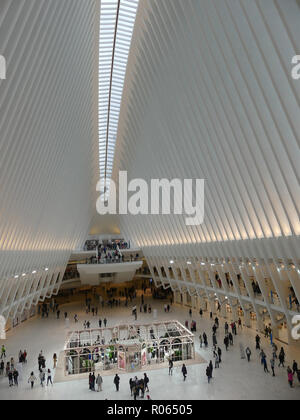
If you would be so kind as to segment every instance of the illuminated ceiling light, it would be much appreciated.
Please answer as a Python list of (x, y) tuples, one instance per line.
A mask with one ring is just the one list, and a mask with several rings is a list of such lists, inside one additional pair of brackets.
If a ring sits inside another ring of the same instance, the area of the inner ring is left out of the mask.
[(45, 268), (45, 271), (48, 271), (49, 269), (50, 268)]
[(204, 266), (207, 264), (203, 262), (202, 261), (201, 265)]
[(172, 260), (171, 259), (170, 264), (174, 264), (174, 261)]
[(36, 273), (35, 269), (32, 273), (32, 274), (36, 274)]
[(191, 261), (187, 261), (187, 264), (190, 265), (192, 264)]
[(19, 278), (19, 275), (15, 275), (14, 277), (15, 279)]
[(24, 273), (23, 272), (22, 277), (25, 277), (26, 275), (26, 273)]

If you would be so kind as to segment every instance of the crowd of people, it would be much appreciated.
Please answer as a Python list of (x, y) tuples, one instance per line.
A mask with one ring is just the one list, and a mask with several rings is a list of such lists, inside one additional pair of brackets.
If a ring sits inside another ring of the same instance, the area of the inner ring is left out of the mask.
[[(5, 363), (6, 355), (6, 349), (4, 345), (2, 345), (1, 350), (0, 374), (1, 376), (5, 375), (8, 379), (9, 383), (9, 387), (18, 386), (18, 382), (19, 374), (18, 367), (13, 357), (9, 358), (11, 359)], [(26, 350), (22, 351), (23, 350), (20, 350), (19, 355), (19, 366), (27, 363), (27, 354)]]
[[(145, 393), (147, 393), (147, 400), (151, 400), (149, 393), (149, 378), (145, 372), (143, 378), (139, 379), (136, 375), (134, 378), (130, 378), (129, 383), (130, 390), (130, 394), (136, 401), (138, 398), (145, 399)], [(89, 389), (92, 391), (96, 391), (96, 384), (98, 389), (97, 390), (98, 392), (102, 391), (103, 378), (99, 373), (96, 379), (95, 373), (90, 373), (89, 378)], [(116, 373), (113, 379), (113, 383), (115, 386), (117, 393), (120, 389), (120, 376)]]
[[(217, 316), (213, 322), (212, 333), (212, 347), (213, 357), (215, 360), (215, 366), (213, 366), (213, 362), (211, 360), (206, 369), (206, 374), (209, 384), (212, 378), (213, 370), (219, 368), (222, 361), (222, 349), (218, 346), (217, 335), (219, 328), (219, 320)], [(225, 320), (224, 329), (225, 336), (223, 341), (226, 351), (229, 351), (230, 347), (234, 345), (234, 337), (238, 335), (237, 328), (242, 330), (242, 322), (240, 317), (237, 322), (232, 321), (230, 325)], [(275, 377), (276, 360), (278, 359), (279, 362), (278, 367), (285, 367), (285, 360), (286, 356), (283, 346), (277, 356), (278, 349), (276, 344), (271, 339), (271, 348), (272, 354), (270, 358), (270, 364), (272, 376)], [(259, 358), (265, 372), (270, 373), (268, 366), (267, 356), (261, 346), (261, 337), (257, 334), (255, 338), (255, 347), (258, 352), (259, 350)], [(290, 387), (293, 387), (295, 377), (297, 378), (300, 384), (300, 371), (297, 362), (293, 359), (292, 368), (288, 365), (287, 370), (287, 376)], [(250, 363), (252, 352), (248, 345), (245, 350), (242, 344), (240, 344), (241, 359), (247, 359)], [(203, 332), (199, 337), (200, 349), (204, 347), (208, 349), (208, 340), (206, 332)], [(269, 338), (272, 333), (270, 326), (265, 326), (265, 338)], [(199, 310), (201, 319), (203, 315), (203, 310)], [(191, 309), (188, 314), (192, 316)], [(212, 319), (212, 313), (210, 313), (210, 318)], [(188, 321), (186, 321), (186, 326), (188, 326)], [(193, 324), (192, 322), (191, 327), (192, 329)]]
[[(222, 347), (224, 344), (224, 351), (229, 352), (236, 345), (238, 333), (243, 329), (241, 318), (231, 322), (224, 321), (224, 331), (220, 326), (219, 318), (210, 313), (211, 327), (211, 334), (207, 331), (200, 332), (199, 338), (200, 350), (209, 348), (211, 343), (211, 356), (205, 371), (206, 379), (210, 385), (214, 377), (213, 373), (224, 363)], [(286, 363), (286, 354), (282, 346), (279, 350), (276, 344), (271, 339), (270, 350), (272, 356), (268, 356), (263, 348), (261, 338), (258, 333), (255, 338), (255, 351), (265, 373), (275, 377), (279, 368), (285, 369), (289, 386), (294, 387), (296, 378), (300, 382), (300, 371), (296, 360)], [(51, 369), (47, 365), (44, 354), (41, 350), (38, 356), (37, 376), (33, 370), (27, 379), (32, 389), (38, 380), (41, 387), (53, 385)], [(0, 374), (8, 377), (9, 387), (18, 386), (19, 376), (17, 365), (12, 357), (7, 361), (6, 347), (2, 345), (1, 352)], [(134, 399), (147, 397), (149, 400), (149, 378), (145, 372), (143, 379), (136, 377), (129, 379), (130, 394)], [(109, 324), (107, 317), (103, 315), (98, 318), (98, 304), (92, 303), (92, 299), (86, 297), (86, 314), (92, 313), (93, 317), (97, 317), (99, 328), (105, 327)], [(193, 313), (193, 309), (188, 310), (188, 319), (185, 323), (186, 327), (194, 332), (198, 329), (195, 319), (200, 316), (198, 327), (202, 325), (203, 309), (199, 309), (199, 316)], [(103, 379), (101, 375), (90, 372), (89, 377), (89, 390), (101, 392), (103, 387)], [(55, 301), (49, 305), (41, 305), (41, 317), (48, 317), (49, 310), (57, 311), (57, 316), (59, 320), (59, 312), (58, 305)], [(151, 314), (152, 308), (150, 304), (145, 302), (145, 295), (141, 293), (140, 313)], [(240, 343), (241, 358), (251, 362), (253, 351), (249, 345), (244, 349)], [(106, 304), (112, 308), (120, 306), (122, 299), (111, 298)], [(27, 350), (19, 351), (19, 364), (27, 364)], [(171, 312), (173, 300), (168, 303), (163, 303), (161, 311), (167, 313)], [(180, 367), (184, 383), (188, 377), (188, 371), (185, 363)], [(264, 331), (264, 338), (272, 338), (272, 330), (268, 324)], [(120, 378), (118, 374), (112, 379), (118, 393), (120, 387)], [(132, 300), (136, 298), (136, 291), (127, 290), (126, 295), (126, 303), (129, 297)], [(173, 375), (174, 361), (169, 359), (169, 375)], [(85, 320), (83, 324), (85, 329), (91, 329), (91, 320)], [(53, 357), (53, 370), (57, 364), (57, 358), (56, 353)], [(137, 318), (137, 308), (134, 304), (132, 313)], [(79, 322), (78, 314), (74, 314), (75, 323)], [(66, 320), (69, 314), (65, 312), (64, 316)]]
[[(0, 375), (8, 378), (9, 387), (18, 387), (19, 383), (20, 376), (23, 371), (23, 367), (27, 364), (27, 352), (25, 349), (24, 351), (20, 350), (18, 356), (18, 363), (16, 363), (13, 357), (10, 357), (10, 360), (5, 363), (5, 359), (7, 358), (6, 352), (7, 352), (5, 345), (2, 345), (1, 350)], [(47, 387), (49, 384), (53, 385), (51, 369), (46, 367), (46, 360), (41, 349), (38, 358), (38, 377), (40, 381), (40, 385), (43, 387), (47, 377)], [(31, 388), (33, 388), (37, 380), (38, 380), (34, 372), (31, 372), (27, 382), (31, 385)], [(57, 356), (55, 353), (53, 356), (53, 369), (55, 369), (57, 364)]]
[(98, 252), (103, 251), (104, 247), (107, 250), (114, 251), (118, 249), (130, 249), (130, 242), (124, 241), (125, 240), (115, 241), (107, 241), (103, 243), (98, 240), (87, 240), (84, 246), (84, 250), (87, 251), (93, 251), (98, 250)]

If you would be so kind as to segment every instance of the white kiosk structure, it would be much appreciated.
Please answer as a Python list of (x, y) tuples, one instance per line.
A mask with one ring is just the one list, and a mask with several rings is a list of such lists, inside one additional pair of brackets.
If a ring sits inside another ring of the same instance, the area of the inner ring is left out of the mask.
[(142, 323), (133, 325), (125, 324), (107, 328), (73, 331), (68, 334), (66, 343), (64, 348), (65, 366), (65, 375), (81, 374), (97, 370), (109, 370), (132, 371), (139, 370), (149, 365), (168, 362), (171, 358), (174, 361), (181, 361), (195, 359), (194, 335), (185, 327), (177, 321), (157, 321), (149, 324)]

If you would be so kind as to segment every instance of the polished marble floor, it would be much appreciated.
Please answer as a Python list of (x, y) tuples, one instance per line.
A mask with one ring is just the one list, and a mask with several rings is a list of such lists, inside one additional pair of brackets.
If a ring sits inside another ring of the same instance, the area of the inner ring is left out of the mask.
[[(213, 381), (209, 385), (205, 374), (206, 363), (189, 366), (187, 379), (184, 383), (180, 366), (175, 368), (173, 376), (169, 376), (167, 369), (152, 370), (147, 373), (150, 379), (150, 395), (152, 400), (210, 400), (219, 399), (226, 400), (239, 399), (243, 400), (258, 399), (283, 399), (300, 400), (300, 383), (295, 379), (294, 388), (290, 388), (287, 381), (286, 369), (276, 367), (276, 374), (275, 378), (263, 371), (255, 345), (256, 330), (242, 328), (235, 339), (235, 345), (226, 353), (223, 343), (224, 335), (224, 320), (220, 319), (220, 326), (218, 334), (218, 343), (223, 351), (223, 359), (220, 369), (214, 370)], [(129, 380), (134, 374), (121, 374), (120, 392), (116, 392), (113, 382), (113, 376), (104, 376), (103, 392), (93, 392), (88, 389), (88, 384), (85, 378), (72, 381), (58, 382), (52, 386), (41, 388), (38, 381), (32, 391), (27, 381), (31, 370), (37, 375), (37, 356), (42, 349), (47, 361), (47, 367), (53, 368), (52, 357), (54, 353), (58, 354), (62, 351), (67, 332), (64, 320), (57, 320), (51, 312), (48, 319), (35, 318), (24, 323), (13, 331), (9, 332), (5, 344), (7, 348), (7, 360), (13, 356), (16, 361), (20, 349), (28, 351), (28, 362), (21, 374), (21, 379), (18, 387), (8, 388), (8, 380), (5, 376), (0, 378), (0, 400), (28, 399), (51, 400), (55, 399), (76, 400), (131, 400), (129, 385)], [(79, 316), (80, 323), (90, 319), (92, 327), (98, 327), (98, 317), (108, 318), (108, 325), (115, 325), (120, 322), (135, 322), (131, 314), (131, 309), (123, 307), (110, 309), (106, 308), (100, 311), (97, 318), (85, 314), (83, 304), (74, 302), (61, 307), (61, 313), (67, 311), (71, 321), (70, 328), (76, 329), (73, 317), (76, 312)], [(204, 361), (213, 360), (211, 345), (211, 335), (212, 323), (207, 314), (201, 320), (199, 314), (194, 313), (193, 318), (197, 322), (196, 345), (196, 350)], [(185, 320), (189, 319), (188, 308), (177, 305), (173, 305), (170, 313), (165, 313), (163, 307), (165, 301), (154, 301), (149, 299), (153, 308), (158, 310), (158, 319), (176, 319), (184, 324)], [(278, 347), (284, 346), (287, 356), (287, 365), (292, 363), (296, 358), (300, 366), (300, 344), (292, 347), (277, 343)], [(244, 347), (249, 345), (252, 350), (252, 361), (249, 363), (240, 356), (240, 342)], [(204, 330), (207, 333), (210, 343), (209, 349), (200, 349), (199, 336)], [(262, 345), (269, 359), (271, 354), (270, 342), (262, 337)], [(138, 320), (149, 322), (153, 319), (153, 315), (138, 313)]]

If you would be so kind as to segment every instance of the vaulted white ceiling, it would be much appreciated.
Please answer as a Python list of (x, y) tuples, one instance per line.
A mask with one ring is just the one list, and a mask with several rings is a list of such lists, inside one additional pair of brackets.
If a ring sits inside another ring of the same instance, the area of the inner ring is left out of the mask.
[(12, 316), (58, 290), (71, 251), (82, 246), (87, 236), (92, 218), (95, 214), (96, 184), (98, 176), (98, 110), (97, 106), (99, 17), (99, 2), (95, 0), (84, 1), (80, 0), (0, 0), (0, 53), (7, 59), (7, 78), (0, 83), (0, 313)]
[[(255, 310), (260, 327), (267, 313), (275, 329), (284, 317), (290, 328), (294, 309), (289, 304), (290, 286), (300, 302), (300, 225), (299, 220), (300, 198), (299, 180), (300, 100), (300, 83), (291, 77), (292, 57), (300, 52), (300, 6), (297, 0), (280, 1), (274, 0), (140, 0), (126, 77), (117, 138), (115, 162), (112, 178), (118, 183), (118, 170), (128, 170), (128, 179), (143, 178), (150, 184), (151, 179), (197, 178), (205, 179), (205, 219), (203, 225), (186, 227), (185, 216), (166, 215), (162, 216), (125, 215), (120, 218), (121, 231), (134, 243), (142, 247), (156, 284), (198, 297), (202, 304), (205, 299), (213, 312), (216, 298), (220, 303), (229, 302), (233, 313), (240, 306), (249, 322), (249, 312)], [(259, 302), (254, 295), (251, 284), (254, 278), (263, 293)], [(232, 287), (227, 286), (225, 274), (232, 278)], [(222, 288), (215, 281), (216, 272), (222, 280)], [(276, 292), (279, 301), (274, 305), (273, 297)]]
[(146, 246), (223, 242), (298, 236), (300, 232), (299, 216), (300, 200), (299, 177), (299, 139), (300, 127), (299, 112), (300, 84), (291, 78), (291, 59), (300, 48), (299, 5), (296, 0), (285, 2), (270, 0), (259, 1), (213, 0), (153, 0), (149, 2), (141, 0), (134, 34), (121, 111), (117, 142), (114, 178), (117, 180), (118, 169), (128, 170), (128, 178), (198, 178), (205, 179), (205, 223), (198, 227), (186, 227), (182, 216), (124, 217), (124, 228), (139, 245)]
[[(59, 290), (64, 269), (71, 252), (83, 244), (95, 213), (95, 186), (100, 174), (117, 180), (119, 170), (127, 170), (129, 179), (142, 178), (149, 181), (154, 178), (205, 178), (205, 222), (200, 226), (186, 227), (184, 216), (120, 216), (121, 236), (142, 247), (151, 267), (182, 259), (198, 258), (208, 261), (265, 261), (275, 267), (280, 259), (287, 264), (293, 262), (299, 271), (300, 197), (299, 183), (300, 83), (291, 78), (291, 60), (300, 50), (299, 0), (140, 0), (136, 19), (137, 0), (18, 0), (0, 0), (0, 52), (7, 60), (7, 79), (0, 83), (0, 314), (13, 316)], [(295, 271), (291, 280), (300, 299), (299, 272)], [(288, 308), (282, 303), (281, 309), (288, 319)], [(99, 57), (99, 21), (100, 23), (100, 62)], [(281, 282), (275, 285), (280, 295)]]

